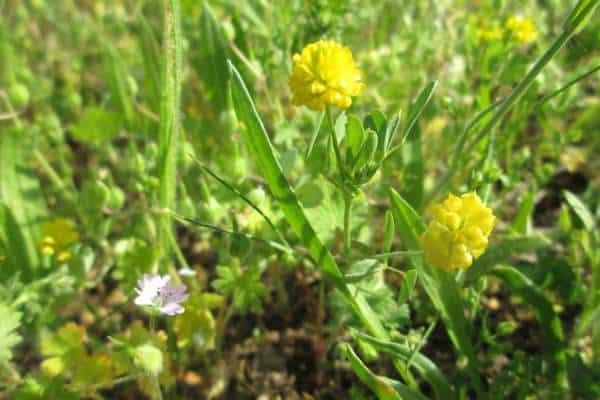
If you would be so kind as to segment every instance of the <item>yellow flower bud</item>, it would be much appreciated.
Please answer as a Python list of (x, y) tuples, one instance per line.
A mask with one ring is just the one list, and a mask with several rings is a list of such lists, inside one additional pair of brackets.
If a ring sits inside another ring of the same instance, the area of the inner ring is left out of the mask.
[(357, 67), (350, 50), (333, 41), (327, 40), (320, 40), (304, 47), (300, 54), (294, 54), (293, 59), (294, 65), (292, 73), (289, 79), (289, 84), (293, 94), (293, 103), (297, 106), (304, 105), (315, 111), (322, 111), (328, 103), (343, 109), (349, 108), (352, 103), (352, 97), (358, 95), (364, 87), (362, 80), (362, 71)]
[(449, 270), (456, 268), (466, 269), (472, 265), (473, 260), (481, 256), (487, 247), (489, 235), (496, 223), (496, 218), (493, 214), (491, 209), (486, 207), (475, 192), (470, 192), (459, 197), (451, 194), (442, 203), (432, 206), (433, 219), (429, 224), (421, 239), (427, 261), (433, 266)]

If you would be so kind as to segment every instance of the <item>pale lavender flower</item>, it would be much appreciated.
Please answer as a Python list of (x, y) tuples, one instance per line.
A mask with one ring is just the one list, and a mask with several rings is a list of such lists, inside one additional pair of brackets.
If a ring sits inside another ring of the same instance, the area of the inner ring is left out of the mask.
[(171, 276), (149, 275), (145, 274), (138, 282), (138, 287), (134, 288), (138, 295), (134, 301), (136, 305), (150, 307), (164, 314), (171, 316), (183, 313), (185, 309), (179, 304), (187, 299), (186, 286), (182, 284), (173, 287), (170, 283), (171, 281)]

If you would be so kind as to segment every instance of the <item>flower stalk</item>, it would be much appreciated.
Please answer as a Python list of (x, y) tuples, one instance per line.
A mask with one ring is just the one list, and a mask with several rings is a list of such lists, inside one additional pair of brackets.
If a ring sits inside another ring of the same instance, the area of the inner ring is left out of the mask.
[[(520, 100), (543, 69), (562, 48), (571, 37), (581, 29), (600, 3), (600, 0), (579, 0), (564, 23), (562, 32), (554, 41), (528, 72), (505, 98), (491, 106), (478, 115), (468, 125), (455, 150), (452, 158), (453, 162), (448, 172), (428, 197), (428, 200), (433, 200), (433, 197), (442, 191), (456, 172), (463, 154), (469, 154), (477, 144), (491, 132), (514, 105)], [(467, 133), (491, 110), (495, 111), (477, 135), (465, 149)]]

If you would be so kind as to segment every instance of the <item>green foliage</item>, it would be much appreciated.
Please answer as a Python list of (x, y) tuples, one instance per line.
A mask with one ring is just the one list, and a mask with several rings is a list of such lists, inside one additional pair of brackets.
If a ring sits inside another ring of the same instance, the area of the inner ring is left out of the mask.
[(346, 344), (341, 344), (340, 348), (342, 352), (349, 360), (352, 368), (362, 382), (368, 386), (377, 395), (380, 400), (398, 400), (402, 399), (417, 400), (422, 400), (427, 398), (416, 391), (414, 391), (401, 383), (384, 377), (378, 376), (368, 369), (356, 354), (350, 345)]
[[(185, 304), (186, 311), (175, 319), (173, 329), (177, 336), (177, 346), (180, 348), (187, 348), (192, 345), (196, 348), (205, 351), (211, 350), (215, 347), (216, 329), (216, 324), (211, 309), (222, 307), (224, 302), (223, 297), (217, 294), (211, 293), (204, 293), (202, 294), (192, 294)], [(264, 289), (259, 282), (254, 282), (254, 300), (260, 305), (259, 291)], [(245, 301), (252, 301), (251, 296), (246, 296)], [(234, 299), (236, 289), (239, 293), (240, 288), (234, 288)]]
[(227, 104), (227, 85), (229, 80), (229, 76), (227, 72), (227, 55), (226, 40), (216, 19), (207, 2), (202, 2), (202, 18), (199, 42), (204, 44), (199, 50), (199, 56), (198, 63), (201, 69), (201, 76), (206, 85), (211, 106), (216, 112), (225, 109)]
[[(358, 291), (363, 295), (375, 313), (379, 315), (387, 328), (390, 330), (397, 330), (405, 326), (409, 321), (409, 310), (407, 305), (400, 302), (396, 302), (394, 298), (394, 293), (386, 283), (383, 268), (379, 261), (375, 260), (362, 260), (353, 264), (346, 269), (345, 276), (346, 281), (353, 283)], [(350, 321), (354, 321), (354, 327), (358, 321), (352, 317), (352, 310), (348, 308), (339, 295), (339, 293), (334, 292), (332, 300), (335, 318), (344, 321), (343, 325), (348, 326)]]
[(433, 388), (438, 398), (452, 398), (454, 395), (453, 390), (447, 378), (439, 369), (433, 361), (421, 354), (416, 350), (411, 350), (408, 346), (397, 343), (382, 341), (367, 335), (357, 332), (355, 335), (373, 346), (379, 351), (390, 354), (394, 358), (400, 359), (416, 369)]
[(131, 291), (135, 286), (138, 278), (151, 271), (154, 260), (154, 249), (147, 243), (137, 238), (133, 237), (128, 239), (122, 239), (114, 244), (116, 268), (110, 274), (121, 282), (127, 290)]
[(17, 390), (12, 393), (15, 400), (37, 400), (54, 399), (77, 400), (81, 399), (80, 398), (75, 391), (69, 390), (62, 379), (58, 378), (36, 377), (28, 376), (24, 381), (23, 385)]
[(95, 107), (86, 107), (78, 122), (73, 128), (71, 132), (74, 139), (87, 144), (102, 145), (117, 137), (122, 123), (118, 114), (114, 112), (107, 111), (101, 108)]
[(566, 358), (562, 324), (560, 320), (555, 313), (551, 304), (541, 290), (536, 286), (525, 276), (515, 269), (510, 267), (496, 267), (492, 272), (498, 276), (512, 289), (514, 293), (524, 298), (528, 304), (534, 308), (536, 315), (542, 326), (544, 334), (545, 350), (549, 359), (552, 364), (550, 373), (557, 385), (561, 386), (565, 384), (566, 374)]
[(2, 320), (2, 324), (0, 328), (0, 366), (5, 367), (12, 358), (13, 356), (13, 348), (22, 341), (22, 336), (16, 331), (20, 326), (21, 319), (23, 314), (14, 310), (9, 306), (3, 303), (0, 303), (0, 320)]
[(22, 129), (16, 128), (5, 131), (0, 137), (0, 169), (2, 173), (0, 177), (0, 225), (0, 238), (6, 251), (7, 263), (11, 271), (22, 270), (22, 279), (29, 280), (36, 276), (41, 262), (34, 242), (39, 239), (38, 227), (41, 219), (45, 212), (45, 203), (38, 180), (29, 166), (26, 162), (31, 149), (27, 141), (27, 137)]
[(67, 323), (55, 333), (42, 338), (40, 345), (41, 353), (44, 358), (40, 366), (43, 373), (50, 378), (60, 377), (64, 379), (70, 379), (73, 385), (83, 392), (94, 393), (96, 385), (110, 385), (114, 377), (114, 367), (112, 358), (109, 354), (101, 351), (89, 354), (85, 346), (88, 337), (85, 328), (72, 323)]
[[(595, 18), (599, 0), (405, 1), (362, 2), (358, 0), (220, 1), (87, 2), (30, 0), (0, 2), (0, 399), (202, 398), (219, 399), (290, 398), (413, 399), (600, 398), (600, 260), (598, 164), (600, 19)], [(440, 197), (476, 191), (499, 219), (483, 254), (465, 271), (447, 272), (426, 264), (420, 239)], [(348, 108), (316, 112), (292, 104), (288, 81), (296, 52), (318, 39), (335, 40), (351, 51), (366, 85)], [(188, 288), (183, 314), (150, 318), (134, 301), (139, 278), (160, 271)], [(78, 238), (59, 251), (67, 233), (49, 235), (43, 223), (59, 219), (68, 220)]]
[(262, 299), (267, 295), (267, 288), (259, 281), (265, 269), (258, 267), (250, 267), (242, 269), (239, 260), (233, 259), (229, 266), (217, 266), (217, 277), (211, 285), (223, 295), (232, 297), (235, 309), (244, 314), (251, 310), (259, 310), (262, 306)]

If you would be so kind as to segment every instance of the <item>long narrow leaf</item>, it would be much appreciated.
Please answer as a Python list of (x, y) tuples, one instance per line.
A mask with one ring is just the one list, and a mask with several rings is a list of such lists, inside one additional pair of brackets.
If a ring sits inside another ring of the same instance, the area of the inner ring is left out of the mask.
[(353, 333), (366, 342), (370, 344), (377, 350), (388, 354), (394, 358), (402, 360), (404, 362), (411, 361), (411, 365), (415, 367), (418, 372), (432, 387), (438, 399), (450, 399), (455, 398), (455, 394), (448, 380), (441, 370), (436, 366), (434, 362), (419, 352), (415, 353), (408, 346), (395, 342), (381, 340), (359, 332)]
[(239, 197), (258, 213), (268, 224), (272, 229), (278, 236), (281, 241), (287, 246), (287, 242), (279, 230), (267, 215), (251, 200), (247, 196), (242, 193), (233, 185), (222, 178), (209, 168), (203, 164), (196, 158), (193, 160), (208, 174), (228, 189)]
[(25, 161), (29, 152), (25, 142), (25, 135), (18, 127), (6, 131), (0, 135), (0, 194), (1, 217), (0, 237), (7, 251), (5, 263), (6, 267), (14, 267), (7, 270), (13, 272), (19, 270), (26, 281), (35, 277), (36, 271), (41, 264), (35, 244), (35, 240), (39, 239), (38, 228), (46, 213), (46, 205), (37, 178)]
[(339, 346), (342, 352), (348, 359), (353, 370), (360, 380), (372, 390), (377, 396), (379, 400), (400, 400), (404, 399), (409, 400), (423, 400), (427, 398), (419, 393), (407, 387), (399, 382), (383, 377), (377, 375), (372, 372), (368, 368), (358, 356), (349, 344), (345, 343)]
[(383, 327), (379, 319), (361, 294), (354, 288), (346, 283), (343, 276), (331, 254), (318, 237), (308, 219), (297, 197), (282, 171), (282, 169), (266, 131), (242, 78), (233, 64), (229, 61), (229, 68), (233, 77), (231, 86), (233, 103), (238, 119), (245, 124), (245, 128), (242, 132), (243, 139), (277, 202), (295, 233), (299, 236), (302, 242), (308, 249), (309, 253), (326, 276), (344, 296), (358, 317), (373, 335), (382, 338), (388, 338), (387, 332)]
[(576, 195), (569, 191), (564, 190), (563, 193), (568, 204), (571, 208), (584, 225), (587, 230), (591, 232), (595, 226), (595, 221), (593, 216), (591, 212), (587, 207)]
[(219, 112), (225, 109), (227, 104), (226, 90), (229, 77), (227, 71), (227, 55), (226, 40), (224, 35), (221, 30), (220, 25), (213, 14), (207, 2), (203, 2), (203, 16), (201, 30), (201, 39), (200, 58), (199, 62), (201, 70), (201, 77), (205, 84), (208, 90), (208, 94), (215, 111)]
[(416, 125), (413, 129), (414, 133), (408, 139), (402, 148), (403, 176), (403, 194), (405, 199), (416, 209), (421, 209), (424, 191), (424, 171), (422, 145), (421, 130)]
[(432, 81), (425, 86), (419, 94), (416, 101), (410, 106), (409, 115), (402, 137), (402, 142), (406, 141), (410, 134), (416, 122), (420, 116), (431, 99), (438, 85), (438, 81)]

